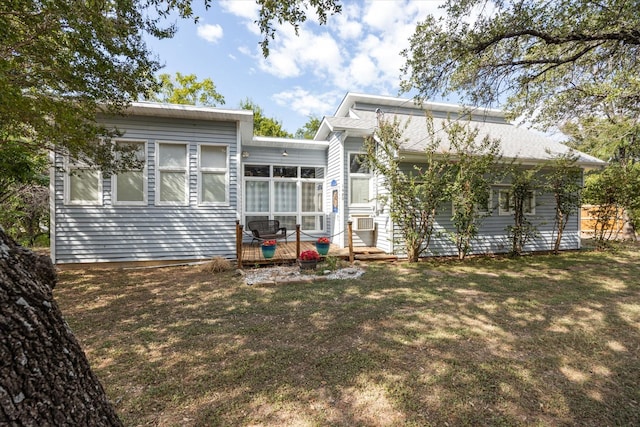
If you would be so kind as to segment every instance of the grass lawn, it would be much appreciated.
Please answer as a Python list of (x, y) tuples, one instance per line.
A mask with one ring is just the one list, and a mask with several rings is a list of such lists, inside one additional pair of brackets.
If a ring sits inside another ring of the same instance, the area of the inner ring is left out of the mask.
[(627, 246), (615, 252), (600, 253), (587, 251), (509, 259), (472, 259), (464, 262), (435, 260), (415, 264), (370, 264), (361, 279), (250, 288), (231, 274), (202, 273), (197, 266), (141, 270), (86, 270), (61, 272), (55, 295), (65, 317), (84, 348), (93, 367), (125, 425), (242, 425), (351, 426), (538, 425), (623, 426), (640, 425), (640, 248)]

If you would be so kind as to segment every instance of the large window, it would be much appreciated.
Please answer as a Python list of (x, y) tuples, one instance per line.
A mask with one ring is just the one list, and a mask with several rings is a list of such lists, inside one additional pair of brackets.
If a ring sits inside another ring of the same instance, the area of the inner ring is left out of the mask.
[[(116, 145), (123, 149), (129, 149), (133, 150), (139, 166), (112, 176), (112, 196), (114, 205), (147, 205), (147, 185), (146, 164), (145, 160), (146, 156), (146, 143), (142, 141), (117, 141)], [(116, 155), (120, 157), (119, 151)]]
[(323, 192), (324, 168), (320, 167), (309, 167), (270, 165), (244, 165), (245, 185), (245, 224), (252, 220), (267, 219), (275, 219), (279, 221), (281, 226), (293, 231), (296, 224), (300, 224), (303, 231), (324, 231)]
[(157, 188), (156, 197), (156, 204), (161, 205), (188, 205), (188, 167), (187, 144), (179, 143), (157, 143), (157, 171), (156, 184)]
[(67, 173), (65, 176), (65, 204), (88, 205), (98, 205), (102, 204), (102, 176), (100, 171), (81, 161), (73, 161), (67, 160)]
[(372, 201), (371, 192), (371, 180), (372, 176), (366, 159), (366, 155), (361, 153), (349, 153), (349, 199), (350, 205), (370, 205)]
[(199, 204), (224, 204), (228, 203), (228, 150), (227, 146), (213, 145), (199, 145), (199, 200)]

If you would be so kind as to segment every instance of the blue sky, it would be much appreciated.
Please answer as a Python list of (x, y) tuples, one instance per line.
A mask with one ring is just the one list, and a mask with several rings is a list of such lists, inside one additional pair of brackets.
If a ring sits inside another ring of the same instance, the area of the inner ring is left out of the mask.
[(417, 23), (430, 13), (437, 14), (440, 1), (423, 0), (419, 1), (396, 0), (344, 1), (342, 14), (329, 17), (328, 25), (320, 26), (313, 17), (301, 26), (298, 37), (291, 26), (277, 26), (276, 38), (270, 45), (270, 56), (266, 59), (262, 57), (259, 43), (262, 39), (255, 21), (258, 15), (258, 8), (253, 0), (215, 0), (208, 10), (195, 8), (195, 12), (200, 18), (198, 23), (188, 20), (176, 20), (179, 30), (173, 39), (164, 40), (148, 39), (148, 44), (165, 66), (162, 72), (171, 73), (196, 74), (199, 79), (211, 78), (226, 101), (223, 108), (238, 108), (240, 101), (248, 97), (263, 108), (266, 115), (280, 121), (286, 130), (293, 133), (305, 123), (311, 114), (320, 117), (333, 114), (338, 105), (348, 91), (382, 95), (398, 95), (401, 69), (404, 62), (399, 53), (406, 47)]

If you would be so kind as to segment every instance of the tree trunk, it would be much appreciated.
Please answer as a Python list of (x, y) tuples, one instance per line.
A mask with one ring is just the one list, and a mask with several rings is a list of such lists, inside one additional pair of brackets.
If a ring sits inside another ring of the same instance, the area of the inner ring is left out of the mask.
[(15, 426), (118, 426), (122, 425), (97, 378), (91, 370), (86, 356), (64, 320), (52, 294), (56, 279), (54, 268), (47, 257), (39, 256), (15, 243), (0, 229), (0, 425)]

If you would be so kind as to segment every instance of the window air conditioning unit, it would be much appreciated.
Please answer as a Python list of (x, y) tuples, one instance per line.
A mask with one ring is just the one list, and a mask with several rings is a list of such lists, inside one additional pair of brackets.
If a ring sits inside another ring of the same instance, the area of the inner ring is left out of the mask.
[(373, 231), (375, 227), (374, 217), (369, 216), (352, 216), (352, 221), (353, 231)]

